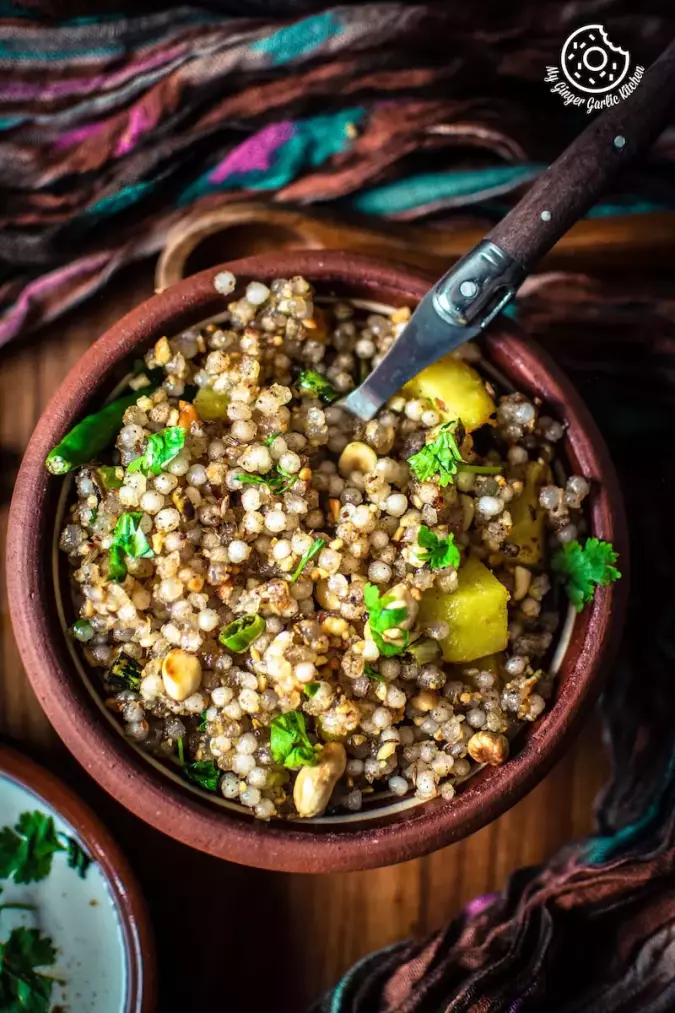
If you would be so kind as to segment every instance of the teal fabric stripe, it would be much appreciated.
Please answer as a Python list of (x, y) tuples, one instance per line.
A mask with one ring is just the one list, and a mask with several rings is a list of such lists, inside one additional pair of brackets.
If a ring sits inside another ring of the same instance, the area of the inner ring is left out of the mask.
[(283, 27), (269, 36), (251, 44), (251, 52), (266, 55), (273, 66), (280, 66), (293, 60), (310, 54), (332, 38), (341, 33), (342, 29), (341, 23), (332, 10), (309, 17), (295, 24)]
[(338, 983), (332, 993), (328, 1013), (342, 1013), (342, 1004), (345, 997), (345, 993), (359, 973), (363, 974), (371, 963), (380, 960), (382, 956), (408, 944), (405, 942), (398, 942), (368, 955), (353, 965)]
[(317, 168), (333, 156), (348, 149), (352, 141), (350, 128), (357, 126), (365, 116), (366, 110), (362, 107), (353, 107), (331, 115), (319, 116), (294, 122), (295, 134), (274, 152), (270, 168), (241, 173), (233, 173), (215, 184), (210, 178), (213, 167), (203, 176), (188, 187), (180, 196), (178, 204), (182, 206), (208, 193), (242, 189), (258, 191), (275, 190), (287, 185), (308, 169)]
[(625, 202), (603, 202), (589, 209), (586, 216), (590, 218), (616, 216), (630, 214), (672, 210), (672, 206), (665, 203), (646, 200), (636, 197), (628, 196)]
[(106, 216), (115, 214), (131, 206), (147, 194), (155, 187), (159, 180), (143, 181), (129, 186), (114, 194), (102, 198), (85, 210), (85, 217), (100, 216)]
[(463, 203), (471, 203), (477, 194), (489, 195), (507, 192), (537, 176), (545, 166), (536, 164), (528, 164), (520, 166), (505, 165), (476, 170), (466, 170), (417, 175), (373, 188), (356, 195), (351, 202), (352, 206), (361, 212), (382, 215), (399, 213), (444, 200), (459, 200)]
[(675, 751), (671, 756), (667, 769), (663, 778), (663, 784), (657, 789), (654, 797), (647, 807), (643, 815), (631, 824), (618, 830), (613, 835), (592, 837), (584, 850), (581, 860), (593, 865), (603, 864), (616, 856), (618, 852), (625, 850), (638, 841), (642, 835), (661, 823), (662, 814), (661, 810), (667, 791), (671, 788), (675, 775)]
[(8, 39), (0, 42), (0, 58), (15, 61), (29, 60), (37, 62), (42, 61), (51, 61), (68, 60), (115, 55), (123, 56), (126, 51), (123, 45), (104, 46), (87, 49), (41, 50), (19, 50), (14, 47), (23, 44), (22, 40)]

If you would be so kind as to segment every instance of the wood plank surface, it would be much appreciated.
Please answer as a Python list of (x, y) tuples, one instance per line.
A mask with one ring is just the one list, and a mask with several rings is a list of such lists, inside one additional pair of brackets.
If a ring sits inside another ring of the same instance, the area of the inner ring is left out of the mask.
[[(501, 819), (464, 841), (428, 857), (389, 868), (361, 873), (314, 876), (273, 874), (232, 865), (193, 851), (163, 836), (129, 814), (103, 792), (74, 761), (49, 726), (24, 675), (11, 631), (3, 576), (0, 592), (0, 736), (44, 763), (78, 791), (102, 817), (127, 854), (141, 884), (153, 919), (158, 948), (162, 1011), (205, 1008), (294, 1011), (301, 1010), (366, 952), (413, 934), (426, 933), (453, 917), (476, 895), (502, 889), (512, 870), (549, 858), (561, 844), (591, 831), (592, 801), (607, 772), (597, 719), (591, 716), (579, 740), (542, 784)], [(88, 345), (117, 318), (152, 292), (151, 266), (121, 275), (101, 296), (38, 335), (20, 339), (0, 353), (0, 472), (1, 478), (0, 539), (3, 563), (9, 495), (18, 464), (39, 414), (60, 381)]]

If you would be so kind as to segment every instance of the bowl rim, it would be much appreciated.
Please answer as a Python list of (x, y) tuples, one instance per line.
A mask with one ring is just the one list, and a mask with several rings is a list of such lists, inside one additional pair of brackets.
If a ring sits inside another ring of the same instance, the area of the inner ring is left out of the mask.
[(122, 851), (98, 817), (76, 793), (53, 774), (21, 752), (4, 743), (0, 743), (0, 775), (24, 788), (63, 818), (73, 829), (86, 845), (89, 852), (102, 871), (120, 924), (127, 967), (127, 994), (122, 1013), (151, 1013), (155, 1009), (157, 976), (155, 945), (149, 916), (140, 887)]
[(593, 533), (614, 543), (621, 556), (623, 581), (599, 590), (576, 622), (577, 659), (565, 682), (565, 691), (537, 724), (528, 729), (526, 741), (505, 765), (475, 775), (449, 804), (439, 799), (407, 811), (398, 818), (359, 824), (311, 826), (279, 821), (264, 823), (205, 806), (199, 798), (164, 779), (98, 717), (72, 677), (48, 601), (44, 560), (49, 558), (50, 529), (46, 511), (50, 484), (58, 481), (44, 470), (44, 457), (83, 412), (112, 369), (126, 360), (137, 346), (205, 320), (223, 310), (223, 297), (216, 292), (212, 281), (221, 270), (233, 271), (239, 282), (301, 274), (325, 289), (332, 287), (381, 301), (417, 302), (436, 279), (415, 268), (341, 251), (320, 252), (291, 250), (258, 255), (216, 266), (187, 278), (130, 311), (93, 344), (70, 371), (41, 414), (18, 474), (10, 509), (7, 542), (7, 579), (11, 618), (22, 661), (44, 711), (69, 750), (102, 787), (133, 813), (181, 842), (227, 860), (276, 871), (303, 872), (345, 871), (373, 868), (417, 857), (471, 834), (510, 808), (540, 781), (565, 750), (602, 687), (604, 672), (618, 647), (627, 595), (628, 543), (623, 507), (614, 467), (596, 425), (576, 390), (544, 350), (519, 333), (511, 321), (489, 330), (483, 340), (487, 357), (510, 376), (518, 363), (518, 387), (535, 391), (546, 385), (545, 404), (562, 409), (569, 425), (565, 453), (589, 477), (603, 479), (595, 488), (590, 509)]

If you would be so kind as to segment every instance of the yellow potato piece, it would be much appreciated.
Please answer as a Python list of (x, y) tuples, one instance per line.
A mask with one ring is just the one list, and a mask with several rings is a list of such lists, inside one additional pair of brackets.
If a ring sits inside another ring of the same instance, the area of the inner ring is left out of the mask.
[(215, 391), (210, 387), (207, 386), (200, 388), (194, 400), (193, 404), (200, 418), (204, 421), (219, 421), (227, 418), (227, 409), (230, 400), (229, 395)]
[(508, 561), (528, 566), (535, 566), (541, 564), (545, 551), (545, 512), (539, 504), (539, 494), (542, 487), (552, 481), (549, 466), (532, 460), (526, 464), (523, 493), (509, 505), (513, 525), (509, 540), (519, 546), (520, 550), (517, 558)]
[(460, 419), (468, 432), (473, 431), (488, 422), (495, 411), (495, 404), (485, 388), (484, 383), (478, 372), (466, 362), (449, 354), (425, 369), (403, 387), (403, 392), (407, 397), (422, 398), (432, 398), (445, 421)]
[[(499, 675), (500, 667), (504, 660), (504, 654), (499, 652), (471, 660), (471, 669), (477, 669), (482, 672), (489, 672), (495, 675)], [(461, 680), (465, 666), (462, 664), (457, 667), (457, 673), (456, 678)]]
[(507, 605), (509, 593), (488, 568), (476, 556), (470, 556), (458, 572), (459, 586), (455, 592), (446, 594), (434, 589), (425, 592), (420, 602), (419, 624), (442, 619), (450, 626), (449, 635), (440, 643), (445, 661), (456, 663), (469, 662), (504, 650), (508, 643), (508, 626)]

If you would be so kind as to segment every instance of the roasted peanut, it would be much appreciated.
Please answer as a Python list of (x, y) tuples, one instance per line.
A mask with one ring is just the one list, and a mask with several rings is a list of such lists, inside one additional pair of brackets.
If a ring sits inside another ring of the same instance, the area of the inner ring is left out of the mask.
[(185, 700), (199, 689), (202, 679), (202, 669), (199, 659), (195, 656), (179, 649), (174, 649), (169, 652), (164, 659), (162, 666), (162, 678), (165, 690), (168, 696), (179, 702)]
[(299, 817), (312, 817), (320, 815), (326, 808), (335, 785), (345, 771), (347, 759), (344, 744), (337, 742), (329, 742), (323, 747), (318, 764), (301, 768), (295, 781), (293, 797)]

